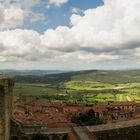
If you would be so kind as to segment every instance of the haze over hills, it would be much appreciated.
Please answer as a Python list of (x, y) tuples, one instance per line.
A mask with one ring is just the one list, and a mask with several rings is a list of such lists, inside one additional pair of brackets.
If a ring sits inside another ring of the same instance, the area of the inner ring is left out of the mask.
[(17, 75), (23, 75), (21, 76), (30, 75), (46, 75), (50, 74), (59, 73), (66, 72), (63, 70), (14, 70), (10, 69), (12, 70), (8, 69), (2, 69), (4, 70), (0, 70), (0, 74), (6, 74), (14, 76)]
[[(21, 83), (36, 83), (53, 84), (57, 84), (61, 82), (74, 81), (72, 80), (85, 81), (92, 81), (105, 83), (114, 84), (129, 83), (140, 82), (140, 70), (84, 70), (80, 71), (65, 72), (59, 71), (32, 71), (28, 73), (28, 71), (26, 71), (24, 75), (24, 73), (18, 73), (20, 72), (15, 73), (16, 77), (16, 82)], [(46, 72), (46, 76), (45, 74)]]

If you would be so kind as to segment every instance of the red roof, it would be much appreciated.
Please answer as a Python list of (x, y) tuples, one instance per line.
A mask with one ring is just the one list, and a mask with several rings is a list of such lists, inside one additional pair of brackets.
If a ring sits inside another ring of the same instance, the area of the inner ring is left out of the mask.
[(137, 104), (134, 102), (112, 102), (114, 103), (110, 103), (109, 106), (132, 106), (133, 104), (133, 106)]

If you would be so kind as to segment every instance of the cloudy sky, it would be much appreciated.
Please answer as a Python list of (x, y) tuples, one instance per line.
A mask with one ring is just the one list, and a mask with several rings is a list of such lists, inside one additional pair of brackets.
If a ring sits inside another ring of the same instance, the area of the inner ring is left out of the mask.
[(78, 69), (127, 69), (127, 68), (131, 69), (140, 68), (140, 0), (68, 0), (0, 0), (0, 69), (67, 69)]

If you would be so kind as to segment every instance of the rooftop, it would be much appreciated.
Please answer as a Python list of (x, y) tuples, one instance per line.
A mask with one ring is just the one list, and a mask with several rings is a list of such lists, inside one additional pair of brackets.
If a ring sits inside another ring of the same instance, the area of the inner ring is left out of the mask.
[(137, 103), (133, 102), (113, 102), (112, 104), (111, 102), (109, 106), (126, 106), (135, 105)]
[(135, 119), (137, 120), (133, 120), (122, 122), (114, 123), (102, 125), (94, 126), (87, 126), (87, 129), (91, 132), (106, 131), (116, 129), (127, 128), (135, 126), (140, 126), (140, 119)]

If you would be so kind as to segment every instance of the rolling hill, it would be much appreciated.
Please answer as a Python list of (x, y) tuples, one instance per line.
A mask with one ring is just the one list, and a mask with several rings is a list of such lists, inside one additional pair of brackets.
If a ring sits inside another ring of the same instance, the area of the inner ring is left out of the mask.
[(57, 84), (61, 82), (66, 82), (74, 80), (85, 81), (90, 81), (106, 83), (113, 84), (133, 83), (139, 83), (140, 81), (140, 70), (130, 70), (116, 71), (112, 71), (94, 70), (89, 70), (85, 71), (81, 71), (69, 72), (53, 74), (43, 75), (29, 75), (31, 74), (25, 75), (20, 75), (16, 74), (16, 82), (21, 83), (36, 83), (53, 84)]
[(51, 74), (62, 73), (66, 71), (56, 70), (13, 70), (7, 69), (9, 70), (6, 69), (2, 69), (4, 70), (0, 70), (0, 74), (5, 74), (14, 76), (18, 75), (23, 76), (27, 75), (25, 76), (32, 75), (38, 75), (36, 76), (45, 75)]
[(47, 100), (56, 101), (60, 101), (68, 103), (93, 103), (97, 102), (104, 103), (111, 101), (140, 101), (140, 70), (134, 70), (116, 71), (94, 70), (89, 70), (87, 71), (77, 71), (61, 73), (44, 75), (16, 75), (15, 78), (17, 84), (14, 92), (17, 96), (21, 93), (28, 96), (36, 96)]

